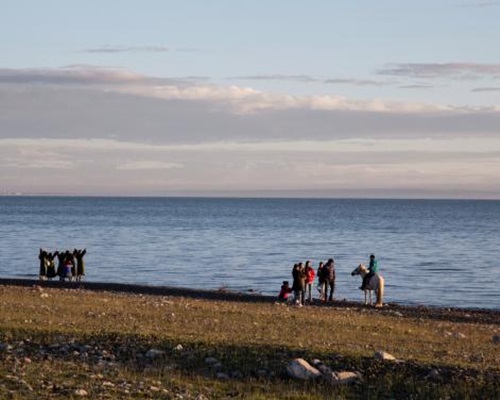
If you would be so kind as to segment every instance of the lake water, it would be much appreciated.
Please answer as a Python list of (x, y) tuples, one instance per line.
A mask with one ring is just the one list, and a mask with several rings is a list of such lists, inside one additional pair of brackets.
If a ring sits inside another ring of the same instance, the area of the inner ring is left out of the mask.
[(263, 294), (277, 295), (282, 280), (291, 280), (291, 270), (294, 262), (310, 260), (316, 268), (318, 262), (332, 257), (336, 259), (337, 281), (336, 299), (361, 300), (360, 277), (350, 277), (351, 270), (360, 263), (367, 264), (370, 253), (375, 253), (386, 281), (386, 302), (427, 305), (500, 309), (500, 201), (300, 199), (141, 198), (42, 197), (0, 197), (0, 277), (36, 278), (38, 273), (38, 252), (40, 247), (51, 251), (86, 247), (86, 281), (178, 286), (206, 289), (225, 288), (238, 291), (254, 290)]

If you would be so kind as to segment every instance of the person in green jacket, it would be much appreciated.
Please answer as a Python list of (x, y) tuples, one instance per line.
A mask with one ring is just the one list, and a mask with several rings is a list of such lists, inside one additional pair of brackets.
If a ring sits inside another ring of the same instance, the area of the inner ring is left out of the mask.
[(362, 285), (359, 289), (361, 290), (365, 290), (371, 278), (377, 273), (378, 273), (379, 267), (378, 262), (375, 258), (375, 254), (371, 254), (370, 256), (369, 269), (368, 267), (369, 273), (363, 278), (363, 282)]

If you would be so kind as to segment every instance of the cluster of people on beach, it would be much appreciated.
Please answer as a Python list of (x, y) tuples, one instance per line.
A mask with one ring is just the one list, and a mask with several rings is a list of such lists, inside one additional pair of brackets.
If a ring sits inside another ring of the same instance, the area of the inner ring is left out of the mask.
[[(86, 253), (86, 249), (80, 250), (79, 249), (50, 252), (40, 249), (39, 256), (40, 263), (39, 276), (39, 280), (51, 280), (58, 276), (60, 281), (71, 281), (74, 279), (80, 282), (85, 274), (85, 267), (83, 258)], [(55, 262), (56, 257), (59, 262), (56, 269)]]
[[(336, 273), (335, 268), (335, 262), (333, 258), (329, 258), (326, 262), (320, 261), (316, 271), (311, 265), (311, 261), (301, 262), (294, 264), (292, 271), (293, 285), (290, 287), (289, 281), (283, 281), (280, 292), (277, 300), (287, 302), (290, 300), (290, 296), (293, 292), (293, 302), (299, 306), (304, 306), (306, 303), (313, 304), (313, 286), (315, 277), (317, 276), (318, 282), (316, 287), (319, 293), (319, 300), (325, 302), (334, 300), (335, 284)], [(358, 289), (365, 290), (368, 282), (374, 274), (378, 272), (378, 263), (375, 259), (375, 255), (370, 255), (369, 273), (364, 277), (362, 286)]]

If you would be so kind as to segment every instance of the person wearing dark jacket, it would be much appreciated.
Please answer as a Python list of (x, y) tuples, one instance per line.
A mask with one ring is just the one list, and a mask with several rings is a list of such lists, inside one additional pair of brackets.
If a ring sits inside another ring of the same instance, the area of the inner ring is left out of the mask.
[[(334, 261), (331, 257), (327, 262), (323, 268), (323, 274), (325, 281), (326, 285), (325, 294), (325, 300), (328, 298), (329, 301), (333, 301), (333, 296), (335, 289), (335, 266)], [(328, 295), (328, 289), (330, 289), (329, 296)]]
[(304, 293), (305, 289), (306, 277), (305, 269), (302, 262), (301, 263), (295, 264), (292, 270), (293, 284), (292, 288), (294, 292), (295, 296), (295, 301), (297, 305), (302, 306), (304, 305)]

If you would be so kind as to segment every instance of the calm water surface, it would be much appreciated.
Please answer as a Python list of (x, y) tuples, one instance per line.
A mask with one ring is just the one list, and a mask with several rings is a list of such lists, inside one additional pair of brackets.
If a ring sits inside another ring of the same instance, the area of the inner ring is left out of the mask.
[(367, 264), (369, 253), (375, 253), (381, 264), (381, 273), (386, 280), (386, 301), (399, 303), (500, 309), (500, 201), (388, 200), (148, 198), (19, 197), (0, 197), (0, 276), (34, 278), (38, 272), (38, 248), (59, 249), (87, 248), (86, 263), (87, 281), (134, 283), (214, 289), (224, 286), (234, 290), (255, 290), (264, 294), (277, 294), (282, 280), (290, 280), (293, 262), (311, 260), (316, 268), (319, 261), (334, 257), (337, 265), (337, 299), (361, 299), (359, 277), (350, 277), (350, 271), (361, 262)]

